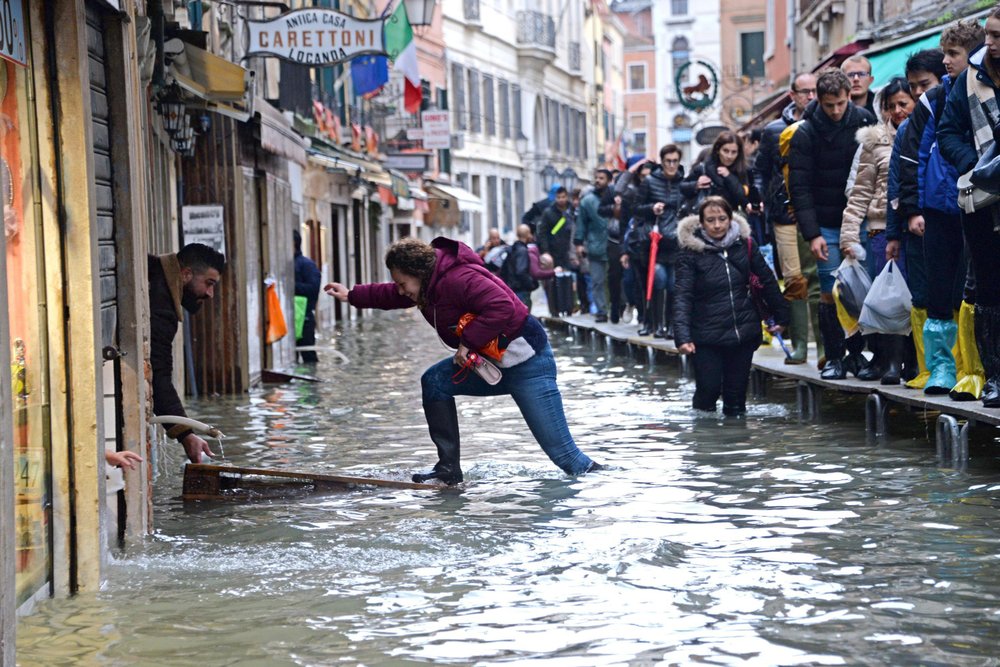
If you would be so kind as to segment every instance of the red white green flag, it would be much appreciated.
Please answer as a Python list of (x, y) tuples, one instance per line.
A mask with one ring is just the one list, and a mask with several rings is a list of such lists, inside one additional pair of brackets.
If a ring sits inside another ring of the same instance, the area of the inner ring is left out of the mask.
[(393, 66), (404, 75), (405, 83), (404, 107), (407, 112), (414, 113), (419, 112), (422, 98), (421, 81), (418, 69), (417, 51), (412, 28), (408, 18), (404, 2), (400, 1), (393, 13), (385, 22), (384, 42), (387, 53), (393, 61)]

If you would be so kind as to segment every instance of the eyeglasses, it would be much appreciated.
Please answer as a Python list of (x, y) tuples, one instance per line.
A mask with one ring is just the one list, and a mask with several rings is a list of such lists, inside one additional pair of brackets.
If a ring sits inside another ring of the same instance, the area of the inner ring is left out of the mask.
[(852, 72), (846, 73), (847, 77), (857, 79), (871, 76), (870, 73), (871, 72), (859, 71)]
[(680, 164), (680, 160), (678, 159), (665, 159), (661, 162), (666, 165), (675, 165)]
[(797, 94), (806, 95), (815, 94), (817, 89), (815, 88), (807, 88), (803, 89), (796, 89), (792, 91)]

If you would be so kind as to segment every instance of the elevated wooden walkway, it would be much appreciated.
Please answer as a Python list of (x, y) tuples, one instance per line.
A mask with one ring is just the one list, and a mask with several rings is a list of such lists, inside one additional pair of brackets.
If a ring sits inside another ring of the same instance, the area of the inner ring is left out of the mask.
[[(866, 426), (870, 439), (883, 441), (888, 435), (889, 407), (894, 404), (911, 410), (939, 413), (936, 429), (936, 443), (939, 457), (957, 464), (966, 461), (968, 454), (968, 436), (970, 428), (976, 425), (1000, 427), (1000, 409), (987, 409), (978, 401), (953, 401), (947, 396), (927, 396), (922, 391), (901, 386), (884, 386), (876, 382), (863, 382), (852, 377), (844, 380), (822, 380), (815, 366), (815, 354), (810, 354), (810, 364), (785, 365), (783, 353), (771, 347), (763, 347), (755, 353), (751, 381), (752, 391), (756, 397), (764, 397), (770, 379), (777, 378), (793, 381), (796, 385), (798, 412), (804, 418), (815, 419), (819, 417), (823, 391), (834, 391), (866, 397)], [(680, 354), (672, 340), (638, 336), (636, 324), (596, 323), (591, 315), (579, 315), (557, 318), (542, 315), (538, 318), (548, 326), (568, 329), (576, 335), (586, 335), (598, 339), (604, 338), (609, 347), (614, 341), (638, 350), (645, 350), (650, 364), (655, 363), (658, 355), (678, 359), (683, 374), (690, 376), (688, 356)]]

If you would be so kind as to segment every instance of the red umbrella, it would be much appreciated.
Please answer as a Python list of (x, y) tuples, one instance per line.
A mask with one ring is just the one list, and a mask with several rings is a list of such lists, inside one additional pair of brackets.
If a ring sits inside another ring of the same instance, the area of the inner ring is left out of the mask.
[(647, 303), (651, 301), (652, 295), (658, 245), (662, 235), (655, 229), (649, 234), (651, 242), (649, 263), (648, 266), (647, 280), (646, 299)]

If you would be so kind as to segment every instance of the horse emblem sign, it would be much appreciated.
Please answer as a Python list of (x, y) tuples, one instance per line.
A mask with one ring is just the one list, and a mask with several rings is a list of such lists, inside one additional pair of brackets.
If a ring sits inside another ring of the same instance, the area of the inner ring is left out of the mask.
[(709, 107), (715, 102), (718, 92), (718, 77), (714, 68), (707, 62), (700, 60), (695, 60), (684, 63), (677, 69), (675, 80), (676, 93), (682, 106), (694, 110), (701, 110)]

